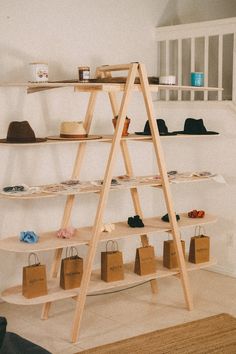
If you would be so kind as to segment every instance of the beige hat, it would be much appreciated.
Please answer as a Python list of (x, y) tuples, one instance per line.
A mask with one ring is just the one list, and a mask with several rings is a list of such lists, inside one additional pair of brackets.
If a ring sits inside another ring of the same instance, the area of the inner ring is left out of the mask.
[(88, 136), (85, 129), (82, 121), (62, 121), (60, 127), (60, 135), (58, 136), (51, 136), (47, 137), (48, 139), (55, 140), (75, 140), (90, 139), (94, 139), (101, 138), (100, 136), (96, 136), (94, 135)]
[(87, 134), (82, 121), (65, 121), (61, 123), (60, 130), (60, 137), (65, 138), (83, 138), (87, 137)]

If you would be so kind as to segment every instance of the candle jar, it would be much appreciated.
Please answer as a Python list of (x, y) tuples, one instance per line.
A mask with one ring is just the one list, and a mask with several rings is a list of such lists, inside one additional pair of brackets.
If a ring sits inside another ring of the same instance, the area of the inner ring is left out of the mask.
[(47, 63), (35, 62), (34, 63), (30, 63), (30, 77), (29, 81), (34, 83), (47, 82), (48, 82), (48, 65)]
[(201, 87), (204, 86), (204, 73), (202, 72), (191, 72), (191, 86)]
[(78, 67), (78, 70), (79, 82), (89, 82), (90, 76), (90, 68), (87, 66), (82, 66)]

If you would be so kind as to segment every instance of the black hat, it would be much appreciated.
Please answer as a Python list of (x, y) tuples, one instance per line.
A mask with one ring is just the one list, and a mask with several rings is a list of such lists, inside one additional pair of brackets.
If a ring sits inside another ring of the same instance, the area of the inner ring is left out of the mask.
[[(159, 131), (159, 135), (164, 136), (173, 135), (177, 135), (177, 133), (175, 132), (168, 132), (168, 129), (166, 125), (164, 120), (162, 119), (156, 119), (157, 126)], [(135, 134), (140, 135), (151, 135), (151, 129), (150, 131), (149, 121), (146, 121), (143, 132), (135, 132)]]
[(36, 139), (35, 134), (28, 121), (12, 121), (9, 125), (6, 139), (0, 139), (0, 143), (30, 143), (43, 142), (47, 140), (46, 138), (37, 138)]
[(220, 134), (217, 132), (211, 131), (207, 131), (207, 130), (204, 125), (203, 120), (204, 119), (200, 119), (188, 118), (185, 120), (184, 129), (183, 131), (177, 131), (174, 133), (181, 134), (200, 135), (209, 135)]

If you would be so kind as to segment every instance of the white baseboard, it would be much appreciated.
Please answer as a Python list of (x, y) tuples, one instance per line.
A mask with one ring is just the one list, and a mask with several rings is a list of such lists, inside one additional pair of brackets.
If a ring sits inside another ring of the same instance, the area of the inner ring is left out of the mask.
[(209, 271), (215, 272), (221, 274), (232, 277), (236, 278), (236, 271), (231, 270), (219, 265), (214, 265), (206, 269)]

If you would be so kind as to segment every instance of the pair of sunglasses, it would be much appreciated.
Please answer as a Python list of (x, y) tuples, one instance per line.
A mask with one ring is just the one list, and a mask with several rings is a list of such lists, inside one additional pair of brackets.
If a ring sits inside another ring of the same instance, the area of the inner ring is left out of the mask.
[(3, 188), (3, 191), (6, 192), (14, 192), (23, 191), (25, 190), (24, 186), (18, 185), (20, 186), (15, 185), (17, 186), (8, 186)]

